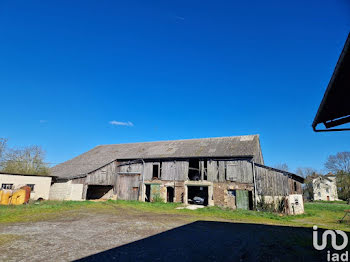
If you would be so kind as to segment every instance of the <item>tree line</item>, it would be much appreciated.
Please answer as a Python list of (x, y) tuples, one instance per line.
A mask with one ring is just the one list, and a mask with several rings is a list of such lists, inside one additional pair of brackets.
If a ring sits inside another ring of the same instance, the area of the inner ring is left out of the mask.
[(19, 148), (13, 147), (8, 147), (8, 140), (4, 138), (0, 138), (0, 171), (8, 173), (22, 174), (26, 174), (45, 175), (49, 174), (49, 168), (48, 164), (44, 162), (45, 156), (45, 151), (41, 147), (36, 145), (23, 147)]

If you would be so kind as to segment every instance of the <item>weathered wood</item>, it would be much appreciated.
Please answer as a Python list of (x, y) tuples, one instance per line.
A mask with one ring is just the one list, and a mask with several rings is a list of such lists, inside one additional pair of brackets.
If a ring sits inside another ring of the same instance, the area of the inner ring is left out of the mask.
[(218, 182), (219, 178), (218, 162), (216, 161), (209, 160), (208, 162), (207, 160), (207, 180), (210, 181), (214, 182)]
[(233, 181), (241, 183), (253, 183), (253, 174), (251, 164), (249, 161), (227, 161), (226, 164), (226, 179), (230, 181)]
[(176, 161), (176, 175), (174, 180), (177, 181), (182, 181), (187, 180), (189, 169), (189, 162), (187, 161)]
[(115, 161), (99, 169), (88, 174), (87, 175), (86, 177), (71, 180), (73, 181), (71, 182), (75, 184), (96, 185), (115, 185), (116, 181), (117, 172), (117, 168), (118, 164)]
[(219, 168), (218, 166), (219, 174), (219, 182), (225, 182), (226, 180), (226, 161), (218, 161), (219, 163)]
[(286, 196), (289, 194), (289, 190), (288, 190), (290, 186), (288, 182), (288, 178), (284, 173), (280, 172), (263, 167), (257, 166), (255, 166), (256, 179), (256, 183), (257, 191), (258, 195), (273, 196)]
[(138, 200), (139, 192), (139, 179), (140, 175), (136, 174), (137, 175), (125, 174), (119, 174), (118, 177), (118, 188), (117, 192), (118, 196), (118, 199), (127, 200)]
[(171, 181), (175, 179), (176, 177), (176, 162), (174, 161), (164, 161), (166, 162), (162, 162), (162, 166), (161, 179), (164, 180)]

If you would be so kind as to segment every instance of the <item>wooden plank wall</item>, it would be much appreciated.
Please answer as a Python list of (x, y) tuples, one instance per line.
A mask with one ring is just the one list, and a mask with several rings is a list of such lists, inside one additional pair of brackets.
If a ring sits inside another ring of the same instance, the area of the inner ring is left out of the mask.
[(257, 191), (258, 195), (271, 196), (285, 196), (289, 194), (288, 177), (282, 173), (264, 167), (256, 166), (255, 167), (255, 174)]
[[(160, 177), (162, 180), (177, 181), (183, 181), (187, 179), (188, 173), (188, 169), (189, 165), (188, 161), (165, 161), (159, 162), (145, 162), (144, 169), (144, 180), (147, 181), (152, 180), (153, 172), (153, 164), (161, 164), (161, 172)], [(119, 172), (138, 172), (142, 173), (142, 163), (136, 163), (132, 164), (122, 163), (125, 165), (120, 166)]]
[(176, 173), (175, 180), (178, 181), (183, 181), (188, 179), (189, 163), (188, 161), (176, 161)]
[(141, 173), (142, 172), (142, 168), (143, 164), (141, 163), (135, 163), (129, 164), (123, 163), (123, 165), (119, 166), (119, 172), (127, 173), (128, 172), (133, 172), (131, 173), (139, 172)]
[(178, 180), (177, 175), (177, 174), (176, 170), (177, 166), (175, 161), (164, 161), (163, 163), (162, 161), (161, 179), (164, 180)]
[(248, 161), (226, 161), (226, 179), (229, 181), (237, 182), (242, 183), (253, 183), (253, 172), (252, 165), (253, 164)]
[(225, 182), (226, 180), (226, 161), (218, 161), (218, 167), (219, 177), (219, 181), (217, 182)]
[(139, 176), (141, 175), (129, 174), (120, 174), (118, 178), (118, 188), (117, 192), (118, 194), (118, 198), (124, 200), (138, 200), (139, 192)]
[(116, 181), (117, 177), (117, 167), (118, 165), (116, 161), (113, 162), (99, 169), (88, 174), (86, 177), (72, 180), (72, 183), (76, 184), (95, 185), (114, 185)]
[(208, 161), (207, 162), (207, 179), (208, 181), (217, 182), (219, 181), (219, 172), (218, 161), (214, 161), (210, 160)]

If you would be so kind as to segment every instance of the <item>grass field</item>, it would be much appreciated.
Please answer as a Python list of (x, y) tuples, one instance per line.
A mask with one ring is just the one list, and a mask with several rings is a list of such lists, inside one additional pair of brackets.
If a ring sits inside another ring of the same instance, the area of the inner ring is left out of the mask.
[(153, 213), (185, 215), (194, 219), (207, 220), (228, 220), (238, 222), (279, 225), (310, 227), (316, 225), (321, 228), (334, 229), (338, 229), (350, 232), (350, 224), (349, 219), (344, 223), (337, 222), (343, 217), (345, 209), (349, 209), (349, 206), (344, 203), (321, 202), (305, 203), (305, 215), (290, 216), (267, 212), (263, 212), (240, 210), (236, 211), (217, 207), (210, 207), (194, 210), (183, 209), (179, 210), (174, 208), (182, 205), (175, 203), (150, 203), (134, 201), (120, 201), (92, 202), (94, 201), (63, 201), (47, 201), (20, 206), (0, 206), (0, 223), (30, 222), (43, 221), (54, 219), (61, 216), (73, 215), (79, 210), (87, 210), (93, 212), (104, 212), (117, 207), (119, 208), (134, 209)]

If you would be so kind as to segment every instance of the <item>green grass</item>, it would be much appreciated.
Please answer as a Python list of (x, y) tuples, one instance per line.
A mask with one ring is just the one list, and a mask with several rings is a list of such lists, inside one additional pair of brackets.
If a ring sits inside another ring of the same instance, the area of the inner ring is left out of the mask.
[(75, 210), (91, 208), (92, 207), (104, 207), (103, 202), (80, 201), (44, 201), (40, 203), (33, 203), (25, 205), (13, 206), (0, 206), (0, 223), (26, 222), (32, 222), (39, 221), (56, 218), (63, 215), (67, 212)]
[[(254, 223), (294, 226), (312, 227), (314, 224), (321, 228), (338, 229), (350, 231), (350, 223), (341, 223), (337, 222), (343, 217), (345, 209), (350, 209), (350, 206), (343, 203), (335, 203), (319, 202), (305, 203), (305, 215), (290, 216), (267, 212), (262, 212), (243, 210), (233, 210), (217, 207), (208, 207), (196, 210), (180, 209), (175, 209), (182, 204), (174, 203), (159, 203), (161, 202), (152, 203), (133, 201), (110, 201), (103, 202), (81, 201), (46, 201), (36, 204), (31, 204), (19, 206), (0, 206), (0, 223), (29, 222), (43, 221), (71, 216), (80, 216), (87, 212), (109, 212), (118, 210), (133, 211), (137, 213), (148, 212), (156, 214), (170, 214), (182, 216), (186, 216), (189, 220), (228, 220), (237, 222)], [(115, 215), (118, 215), (116, 211)]]

